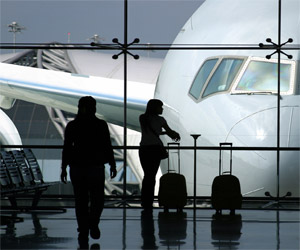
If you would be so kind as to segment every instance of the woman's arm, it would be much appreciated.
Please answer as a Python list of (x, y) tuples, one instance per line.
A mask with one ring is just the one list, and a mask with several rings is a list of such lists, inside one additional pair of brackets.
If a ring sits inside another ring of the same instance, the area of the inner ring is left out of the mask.
[(179, 133), (178, 133), (170, 128), (166, 122), (162, 127), (166, 130), (162, 132), (162, 134), (166, 134), (171, 138), (176, 141), (179, 141), (181, 139)]

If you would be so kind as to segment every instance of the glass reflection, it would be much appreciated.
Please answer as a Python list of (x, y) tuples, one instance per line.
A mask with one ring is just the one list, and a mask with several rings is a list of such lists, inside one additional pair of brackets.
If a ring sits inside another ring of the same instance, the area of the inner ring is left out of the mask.
[[(27, 226), (23, 218), (17, 217), (17, 212), (12, 212), (11, 215), (1, 216), (1, 225), (6, 225), (6, 228), (2, 229), (6, 231), (3, 234), (1, 231), (1, 249), (34, 249), (49, 248), (49, 246), (54, 245), (58, 243), (62, 243), (71, 242), (73, 239), (69, 237), (63, 237), (65, 236), (57, 237), (53, 237), (47, 234), (48, 228), (42, 226), (40, 222), (39, 214), (35, 212), (31, 213), (31, 217), (33, 225), (33, 228), (30, 227), (25, 229), (26, 234), (20, 234), (20, 232), (17, 233), (17, 229), (24, 228)], [(17, 227), (16, 223), (23, 223), (22, 226)]]
[(157, 242), (156, 244), (155, 229), (153, 215), (152, 213), (147, 214), (143, 213), (141, 215), (141, 235), (143, 240), (143, 244), (141, 247), (141, 249), (158, 249)]
[(172, 246), (180, 246), (186, 244), (185, 240), (187, 236), (187, 219), (186, 221), (187, 213), (185, 212), (180, 213), (176, 212), (169, 212), (167, 213), (163, 212), (159, 212), (158, 217), (159, 237), (163, 246), (171, 247)]
[[(251, 91), (264, 91), (277, 92), (277, 63), (266, 62), (256, 61), (251, 61), (248, 66), (239, 83), (236, 90)], [(280, 89), (281, 91), (285, 92), (289, 90), (290, 74), (291, 64), (281, 64), (280, 71), (280, 82), (281, 80)]]
[(240, 244), (241, 231), (242, 227), (242, 216), (240, 215), (230, 216), (232, 215), (213, 215), (211, 223), (211, 231), (212, 245), (213, 245), (220, 248), (222, 247), (230, 249), (237, 249)]

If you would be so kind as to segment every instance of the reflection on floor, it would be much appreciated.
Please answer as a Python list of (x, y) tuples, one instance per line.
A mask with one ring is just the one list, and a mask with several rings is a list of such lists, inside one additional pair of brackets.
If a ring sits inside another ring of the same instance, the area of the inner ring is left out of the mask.
[[(226, 215), (226, 210), (223, 216), (214, 216), (214, 210), (208, 209), (201, 209), (194, 211), (188, 208), (181, 214), (171, 211), (167, 214), (159, 209), (155, 209), (152, 215), (141, 213), (141, 209), (105, 208), (100, 225), (101, 229), (101, 237), (98, 241), (90, 239), (90, 249), (218, 249), (294, 249), (299, 249), (300, 220), (298, 211), (252, 210), (239, 210), (235, 216)], [(1, 249), (77, 249), (77, 227), (73, 209), (68, 209), (63, 213), (41, 211), (21, 213), (1, 211)]]

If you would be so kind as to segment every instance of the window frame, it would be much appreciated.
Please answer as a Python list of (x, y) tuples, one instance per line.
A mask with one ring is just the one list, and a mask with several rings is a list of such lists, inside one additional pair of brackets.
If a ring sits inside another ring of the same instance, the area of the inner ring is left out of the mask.
[[(194, 75), (192, 83), (188, 91), (188, 96), (197, 103), (203, 100), (212, 96), (224, 93), (230, 93), (233, 87), (236, 80), (244, 66), (246, 62), (248, 57), (246, 56), (227, 55), (225, 56), (215, 56), (206, 58), (199, 68), (196, 74)], [(227, 90), (215, 92), (203, 97), (203, 94), (207, 87), (209, 82), (223, 60), (224, 59), (234, 59), (243, 60), (241, 66), (229, 87)], [(205, 63), (209, 60), (213, 60), (214, 59), (218, 59), (215, 65), (208, 76), (201, 90), (198, 98), (196, 98), (190, 93), (195, 80), (198, 75), (199, 72)]]
[[(220, 63), (221, 60), (220, 57), (216, 56), (212, 57), (210, 57), (206, 58), (204, 62), (201, 65), (197, 71), (193, 78), (192, 83), (188, 91), (188, 96), (192, 98), (193, 100), (197, 102), (201, 99), (203, 92), (203, 91), (206, 87), (208, 82), (211, 78), (213, 74)], [(208, 76), (206, 80), (203, 85), (198, 98), (195, 98), (191, 93), (192, 88), (197, 77), (200, 71), (206, 62), (211, 60), (215, 60), (216, 58), (217, 60), (214, 66)]]

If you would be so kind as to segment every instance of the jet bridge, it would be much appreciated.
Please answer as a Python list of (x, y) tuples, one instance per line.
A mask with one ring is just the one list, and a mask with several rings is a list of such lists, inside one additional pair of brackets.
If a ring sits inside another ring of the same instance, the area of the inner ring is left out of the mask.
[[(0, 60), (6, 63), (14, 64), (24, 66), (41, 68), (50, 70), (67, 72), (72, 73), (82, 73), (77, 71), (73, 66), (68, 54), (68, 50), (58, 50), (60, 49), (46, 50), (40, 49), (38, 50), (32, 49), (8, 56), (8, 58)], [(143, 174), (139, 161), (137, 150), (127, 151), (127, 183), (130, 188), (127, 192), (129, 195), (133, 192), (139, 192), (141, 185)], [(118, 169), (118, 176), (113, 180), (107, 177), (106, 184), (106, 189), (105, 187), (106, 194), (114, 194), (123, 192), (122, 184), (123, 182), (123, 172), (124, 168), (123, 159), (123, 150), (114, 150)], [(49, 117), (57, 132), (62, 141), (65, 128), (68, 122), (74, 118), (74, 115), (52, 107), (45, 107)], [(111, 134), (112, 144), (118, 146), (123, 144), (123, 128), (112, 124), (108, 124)], [(128, 129), (128, 145), (138, 145), (140, 138), (140, 133), (132, 130)], [(57, 44), (54, 43), (51, 45), (56, 48)]]

